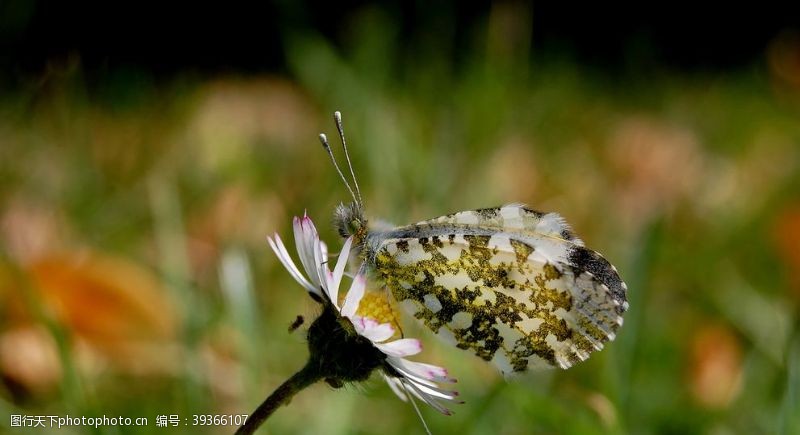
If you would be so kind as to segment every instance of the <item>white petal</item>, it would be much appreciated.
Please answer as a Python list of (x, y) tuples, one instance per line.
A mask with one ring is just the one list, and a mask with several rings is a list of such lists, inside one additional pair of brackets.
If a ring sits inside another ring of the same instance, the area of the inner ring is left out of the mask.
[(295, 217), (293, 220), (293, 224), (296, 247), (302, 264), (312, 284), (319, 288), (321, 284), (320, 276), (318, 270), (321, 259), (317, 260), (315, 247), (319, 242), (319, 238), (313, 223), (308, 217), (304, 216), (302, 219)]
[(292, 221), (293, 223), (293, 232), (295, 240), (296, 249), (300, 258), (301, 262), (305, 269), (305, 264), (304, 257), (306, 257), (306, 244), (304, 240), (304, 233), (301, 219), (295, 216)]
[(322, 256), (321, 250), (317, 248), (315, 251), (315, 258), (319, 265), (317, 269), (318, 276), (326, 296), (337, 309), (339, 309), (338, 300), (338, 286), (333, 285), (333, 273), (328, 269), (327, 264), (322, 263), (321, 254)]
[(420, 340), (407, 338), (393, 341), (385, 344), (375, 343), (374, 345), (385, 354), (396, 357), (404, 357), (419, 354), (422, 350), (422, 346)]
[(352, 242), (352, 236), (346, 239), (343, 245), (342, 249), (339, 254), (336, 265), (334, 269), (334, 285), (338, 288), (341, 282), (342, 276), (349, 257), (350, 249)]
[[(364, 274), (359, 274), (354, 278), (350, 288), (345, 298), (341, 311), (342, 316), (352, 318), (355, 314), (363, 296), (366, 285), (366, 278)], [(338, 263), (337, 268), (338, 270)]]
[(320, 248), (322, 256), (323, 263), (327, 263), (328, 261), (328, 251), (327, 244), (323, 241), (320, 240)]
[(447, 369), (437, 366), (394, 357), (389, 357), (388, 360), (398, 371), (411, 377), (418, 377), (432, 381), (447, 382), (455, 382), (455, 379), (448, 377)]
[(358, 316), (353, 316), (352, 320), (358, 332), (360, 333), (365, 330), (373, 328), (379, 324), (378, 322), (370, 318)]
[(385, 380), (395, 394), (404, 402), (408, 400), (403, 383), (399, 379), (385, 375), (383, 375)]
[[(321, 247), (322, 243), (318, 235), (316, 235), (312, 246), (314, 262), (314, 271), (309, 271), (309, 275), (315, 273), (318, 278), (321, 286), (327, 284), (327, 274), (329, 270), (325, 257), (326, 256)], [(330, 286), (325, 290), (330, 292)]]
[(426, 385), (432, 387), (437, 387), (436, 383), (432, 381), (407, 371), (407, 370), (399, 366), (400, 362), (398, 361), (403, 361), (407, 362), (409, 361), (402, 358), (388, 357), (387, 360), (394, 369), (399, 373), (408, 381), (418, 384)]
[(425, 403), (429, 405), (441, 413), (445, 415), (450, 415), (453, 413), (441, 404), (433, 397), (419, 390), (415, 384), (406, 381), (404, 384), (408, 392), (409, 391)]
[(456, 401), (455, 397), (459, 395), (456, 391), (445, 390), (437, 386), (433, 386), (415, 382), (411, 380), (407, 381), (413, 383), (415, 387), (425, 394), (438, 398), (447, 400)]
[(292, 260), (279, 235), (276, 232), (274, 240), (268, 236), (268, 243), (275, 253), (283, 265), (289, 272), (292, 277), (302, 286), (308, 290), (308, 291), (322, 296), (318, 287), (311, 284), (301, 273)]

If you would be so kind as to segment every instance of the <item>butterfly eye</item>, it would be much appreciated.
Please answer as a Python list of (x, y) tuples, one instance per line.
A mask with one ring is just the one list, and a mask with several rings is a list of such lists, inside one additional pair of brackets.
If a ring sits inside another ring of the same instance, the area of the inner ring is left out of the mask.
[(359, 231), (362, 227), (362, 223), (360, 219), (353, 219), (349, 222), (348, 229), (349, 229), (351, 234), (355, 234), (359, 232)]

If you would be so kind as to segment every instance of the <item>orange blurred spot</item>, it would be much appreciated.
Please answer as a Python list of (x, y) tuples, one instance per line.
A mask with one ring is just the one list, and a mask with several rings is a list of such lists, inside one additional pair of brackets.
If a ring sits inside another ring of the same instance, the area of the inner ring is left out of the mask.
[(619, 182), (615, 196), (618, 200), (622, 216), (634, 227), (649, 220), (654, 215), (670, 212), (682, 199), (694, 194), (700, 182), (705, 162), (696, 137), (692, 131), (652, 119), (637, 117), (633, 117), (622, 122), (612, 136), (608, 151), (612, 168), (617, 172)]
[[(156, 278), (144, 268), (126, 260), (89, 252), (68, 252), (59, 254), (44, 254), (29, 263), (17, 274), (10, 268), (0, 266), (0, 375), (5, 386), (16, 397), (40, 396), (54, 389), (60, 380), (63, 368), (54, 339), (40, 322), (40, 316), (53, 320), (68, 337), (69, 355), (76, 367), (88, 380), (107, 369), (137, 375), (170, 374), (178, 366), (180, 351), (175, 339), (179, 315)], [(28, 291), (32, 298), (23, 297)]]
[(505, 198), (513, 198), (523, 201), (535, 198), (539, 184), (537, 168), (537, 162), (532, 153), (533, 145), (517, 137), (511, 137), (502, 143), (487, 165), (487, 179), (493, 180), (499, 196)]
[(8, 201), (0, 217), (0, 240), (9, 257), (18, 263), (27, 263), (63, 244), (64, 239), (69, 237), (70, 230), (60, 211), (47, 205), (29, 201), (21, 196)]
[(800, 208), (800, 204), (795, 204), (782, 212), (778, 218), (774, 226), (773, 239), (780, 258), (781, 258), (786, 265), (789, 276), (791, 291), (796, 298), (800, 299), (800, 248)]
[(140, 267), (126, 261), (90, 253), (67, 253), (48, 256), (30, 264), (29, 270), (47, 308), (52, 309), (58, 320), (76, 334), (93, 343), (100, 344), (129, 339), (169, 339), (175, 334), (175, 312), (166, 299), (164, 290), (152, 276)]
[(61, 368), (56, 345), (51, 335), (41, 327), (31, 325), (3, 331), (0, 335), (0, 373), (2, 373), (4, 383), (18, 396), (23, 397), (30, 393), (39, 395), (51, 392), (61, 379)]
[(272, 232), (282, 223), (287, 221), (282, 203), (279, 197), (273, 193), (255, 194), (242, 184), (232, 184), (220, 190), (208, 206), (197, 211), (189, 217), (188, 231), (189, 245), (188, 253), (194, 277), (200, 283), (209, 283), (217, 279), (216, 272), (219, 257), (226, 246), (230, 246), (232, 242), (239, 244), (264, 243), (264, 235)]
[(140, 375), (172, 373), (177, 365), (180, 350), (175, 341), (178, 322), (178, 312), (155, 277), (145, 269), (129, 261), (90, 252), (69, 252), (47, 255), (27, 265), (27, 272), (45, 315), (54, 319), (72, 339), (74, 357), (80, 370), (90, 375), (107, 368)]
[(728, 327), (718, 325), (702, 327), (692, 340), (691, 345), (690, 390), (692, 395), (699, 404), (708, 408), (720, 409), (727, 407), (738, 394), (741, 386), (742, 368), (742, 355), (741, 346), (737, 337)]
[(187, 125), (187, 142), (194, 144), (201, 162), (211, 168), (223, 167), (238, 160), (251, 158), (254, 145), (291, 149), (295, 144), (305, 143), (309, 129), (314, 131), (315, 118), (313, 106), (305, 93), (293, 83), (277, 78), (245, 79), (226, 78), (209, 83), (198, 92), (197, 109)]

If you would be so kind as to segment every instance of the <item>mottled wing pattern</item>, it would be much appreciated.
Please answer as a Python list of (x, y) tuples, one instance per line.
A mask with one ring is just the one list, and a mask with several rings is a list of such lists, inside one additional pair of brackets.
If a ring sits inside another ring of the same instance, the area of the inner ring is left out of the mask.
[(530, 368), (554, 366), (565, 368), (585, 359), (614, 337), (622, 322), (622, 314), (627, 308), (625, 284), (620, 280), (615, 268), (597, 253), (585, 248), (558, 214), (537, 212), (518, 205), (509, 205), (504, 207), (457, 213), (386, 232), (370, 234), (368, 244), (377, 275), (391, 290), (396, 299), (435, 333), (453, 344), (495, 364), (505, 374), (524, 371)]

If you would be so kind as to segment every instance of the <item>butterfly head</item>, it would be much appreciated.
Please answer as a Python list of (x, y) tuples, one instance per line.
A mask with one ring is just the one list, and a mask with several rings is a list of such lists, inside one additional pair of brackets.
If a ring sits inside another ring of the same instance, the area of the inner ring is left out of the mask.
[(360, 204), (355, 202), (345, 204), (340, 204), (336, 209), (334, 215), (334, 223), (340, 235), (344, 238), (352, 236), (359, 242), (364, 236), (367, 229), (367, 221), (363, 214), (363, 210)]

